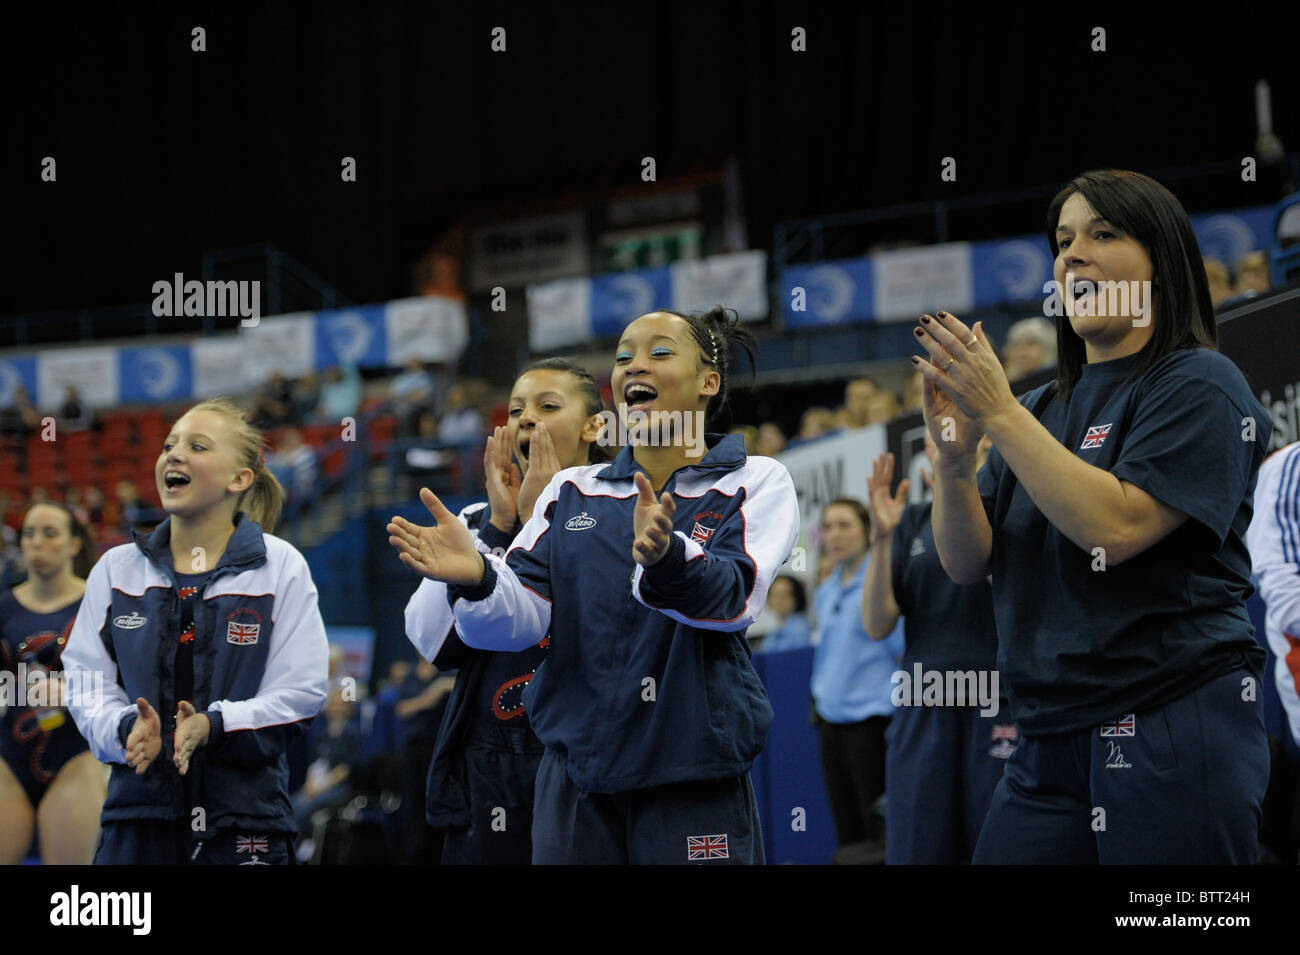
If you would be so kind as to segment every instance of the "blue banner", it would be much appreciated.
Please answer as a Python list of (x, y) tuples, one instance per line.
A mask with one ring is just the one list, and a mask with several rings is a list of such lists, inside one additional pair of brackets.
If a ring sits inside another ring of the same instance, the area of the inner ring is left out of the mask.
[(188, 346), (161, 346), (144, 348), (122, 348), (119, 352), (119, 379), (120, 401), (124, 403), (151, 403), (190, 398), (193, 392), (191, 355)]
[(385, 367), (387, 361), (384, 317), (386, 306), (381, 304), (317, 312), (316, 364), (319, 371), (346, 364), (361, 367)]
[(632, 320), (651, 311), (672, 307), (672, 290), (671, 271), (668, 266), (594, 276), (591, 280), (591, 329), (593, 337), (617, 337)]
[(782, 271), (780, 284), (782, 297), (781, 306), (786, 328), (806, 328), (871, 321), (874, 313), (873, 266), (867, 257), (806, 265), (791, 266)]
[(1044, 299), (1043, 286), (1053, 280), (1053, 261), (1050, 247), (1044, 235), (1027, 235), (1015, 238), (971, 243), (972, 270), (974, 285), (974, 303), (979, 307)]
[(1243, 256), (1251, 251), (1268, 250), (1272, 242), (1272, 226), (1276, 209), (1270, 205), (1210, 214), (1189, 216), (1203, 257), (1217, 260), (1234, 269)]
[(33, 355), (0, 360), (0, 402), (7, 406), (12, 404), (16, 388), (20, 386), (25, 389), (29, 401), (35, 404), (37, 400), (37, 360)]

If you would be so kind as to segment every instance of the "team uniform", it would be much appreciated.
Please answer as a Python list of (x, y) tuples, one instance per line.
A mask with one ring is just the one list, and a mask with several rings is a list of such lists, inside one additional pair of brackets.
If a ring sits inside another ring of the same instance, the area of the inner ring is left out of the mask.
[[(958, 864), (970, 861), (994, 791), (1019, 737), (1003, 694), (996, 700), (997, 713), (983, 716), (981, 704), (972, 692), (978, 684), (968, 682), (965, 701), (945, 698), (942, 705), (897, 705), (887, 735), (887, 864)], [(892, 539), (891, 587), (904, 624), (905, 650), (899, 668), (914, 679), (917, 663), (923, 672), (988, 674), (996, 669), (997, 641), (991, 589), (987, 581), (964, 587), (954, 584), (944, 571), (935, 544), (931, 521), (932, 501), (907, 506)]]
[[(48, 787), (66, 763), (89, 747), (64, 709), (56, 706), (9, 706), (0, 718), (0, 756), (22, 786), (32, 807), (38, 807)], [(55, 674), (62, 669), (61, 656), (82, 598), (50, 613), (35, 613), (23, 606), (9, 590), (0, 596), (0, 670), (11, 672), (16, 680), (38, 667)]]
[[(532, 731), (523, 694), (544, 659), (549, 642), (548, 636), (521, 652), (493, 652), (468, 646), (457, 634), (447, 585), (425, 578), (408, 603), (405, 613), (406, 633), (419, 652), (441, 670), (459, 670), (442, 722), (429, 769), (426, 822), (445, 831), (442, 858), (445, 864), (527, 864), (531, 863), (534, 784), (544, 747)], [(478, 503), (465, 508), (458, 517), (470, 530), (481, 553), (504, 553), (515, 536), (493, 527), (487, 503)]]
[(843, 582), (839, 565), (814, 593), (816, 632), (811, 686), (824, 782), (840, 847), (881, 839), (882, 834), (876, 809), (876, 801), (886, 790), (886, 731), (892, 715), (891, 679), (904, 648), (903, 629), (900, 623), (884, 641), (873, 641), (862, 626), (862, 593), (871, 556), (867, 554), (849, 582)]
[(1273, 675), (1292, 738), (1300, 747), (1300, 443), (1293, 443), (1271, 454), (1260, 468), (1255, 496), (1255, 514), (1247, 535), (1254, 577), (1266, 609), (1265, 630), (1268, 644), (1276, 659)]
[[(93, 671), (103, 674), (104, 698), (97, 707), (82, 699), (69, 708), (97, 758), (112, 765), (96, 864), (259, 864), (292, 862), (293, 824), (285, 746), (319, 710), (326, 697), (328, 646), (309, 569), (300, 552), (241, 513), (218, 565), (206, 574), (182, 575), (172, 569), (169, 517), (150, 535), (109, 550), (94, 567), (64, 655), (65, 670), (86, 682)], [(126, 742), (137, 718), (136, 698), (146, 698), (161, 720), (161, 752), (142, 776), (126, 764)], [(172, 762), (176, 706), (186, 698), (211, 721), (208, 743), (192, 752), (188, 774), (181, 776)]]
[(526, 651), (550, 632), (550, 650), (523, 695), (534, 731), (545, 747), (534, 788), (533, 863), (614, 863), (763, 862), (761, 830), (749, 770), (764, 743), (773, 714), (743, 635), (762, 609), (769, 584), (797, 541), (799, 512), (793, 484), (784, 466), (769, 457), (746, 458), (742, 437), (710, 434), (703, 459), (674, 473), (664, 488), (677, 502), (669, 552), (651, 568), (641, 567), (632, 556), (636, 464), (629, 446), (611, 463), (566, 469), (555, 476), (504, 559), (488, 554), (485, 579), (474, 587), (449, 587), (458, 631), (464, 643), (482, 649)]
[(1185, 349), (1169, 354), (1134, 380), (1139, 355), (1085, 365), (1069, 402), (1059, 401), (1054, 381), (1019, 399), (1054, 437), (1074, 454), (1190, 516), (1176, 531), (1118, 566), (1102, 564), (1105, 554), (1076, 547), (1040, 512), (995, 447), (977, 478), (992, 532), (990, 565), (999, 643), (998, 665), (1022, 738), (995, 793), (973, 860), (978, 863), (1253, 863), (1269, 766), (1267, 741), (1256, 690), (1265, 654), (1255, 641), (1245, 605), (1252, 588), (1244, 537), (1251, 520), (1257, 472), (1272, 430), (1269, 417), (1232, 361), (1209, 349)]

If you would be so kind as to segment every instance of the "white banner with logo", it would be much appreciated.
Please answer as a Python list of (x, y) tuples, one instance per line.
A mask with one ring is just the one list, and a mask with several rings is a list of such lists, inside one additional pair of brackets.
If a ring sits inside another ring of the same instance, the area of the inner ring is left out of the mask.
[(970, 243), (951, 243), (932, 247), (881, 252), (872, 257), (874, 286), (874, 316), (877, 321), (913, 321), (922, 313), (943, 309), (959, 314), (970, 309), (974, 301), (974, 285), (971, 266)]
[(41, 353), (37, 361), (37, 383), (36, 407), (42, 411), (56, 411), (66, 400), (66, 389), (75, 388), (85, 407), (108, 407), (118, 402), (119, 389), (117, 349), (109, 347), (97, 347), (54, 350)]
[(389, 366), (403, 366), (413, 358), (425, 362), (456, 362), (467, 347), (469, 330), (466, 307), (463, 302), (443, 297), (420, 297), (389, 302), (384, 317), (387, 340), (387, 353)]
[[(800, 531), (798, 547), (802, 548), (805, 568), (801, 576), (811, 593), (817, 582), (817, 564), (822, 545), (821, 522), (822, 512), (832, 500), (846, 496), (867, 503), (867, 481), (874, 459), (887, 450), (887, 434), (885, 425), (873, 425), (820, 439), (784, 452), (777, 457), (788, 469), (794, 483), (800, 507)], [(783, 571), (797, 575), (798, 566), (789, 566)]]
[(317, 320), (314, 312), (301, 312), (261, 318), (257, 326), (240, 328), (239, 335), (245, 349), (242, 361), (246, 385), (256, 387), (268, 380), (277, 371), (286, 379), (297, 379), (315, 371)]
[(562, 280), (527, 286), (526, 295), (529, 320), (529, 347), (534, 352), (545, 352), (587, 341), (592, 337), (591, 318), (591, 301), (592, 285), (588, 278)]
[(702, 312), (719, 305), (735, 309), (743, 320), (761, 320), (768, 315), (768, 298), (766, 284), (766, 252), (761, 249), (730, 254), (714, 256), (702, 260), (674, 262), (671, 267), (673, 309), (680, 312)]
[(244, 365), (248, 347), (239, 335), (195, 340), (191, 347), (194, 398), (205, 398), (221, 395), (239, 400), (246, 394), (248, 387)]

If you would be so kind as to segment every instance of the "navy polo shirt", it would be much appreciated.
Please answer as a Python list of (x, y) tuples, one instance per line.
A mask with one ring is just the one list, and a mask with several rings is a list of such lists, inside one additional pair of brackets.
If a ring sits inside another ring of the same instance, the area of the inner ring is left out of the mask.
[(1191, 516), (1179, 528), (1140, 554), (1101, 571), (1098, 557), (1067, 539), (1037, 508), (995, 447), (978, 476), (980, 494), (993, 531), (990, 566), (999, 643), (998, 664), (1016, 722), (1029, 735), (1074, 731), (1126, 714), (1161, 706), (1245, 662), (1258, 674), (1266, 657), (1255, 641), (1245, 602), (1253, 590), (1244, 536), (1251, 519), (1257, 471), (1269, 445), (1272, 423), (1234, 363), (1215, 351), (1201, 348), (1176, 350), (1134, 379), (1141, 354), (1086, 365), (1069, 401), (1060, 401), (1054, 381), (1020, 398), (1047, 430), (1076, 456)]
[(926, 670), (993, 670), (996, 664), (997, 638), (991, 588), (985, 580), (968, 586), (955, 584), (943, 569), (935, 545), (931, 520), (932, 501), (907, 505), (894, 534), (891, 554), (892, 591), (904, 622), (905, 649), (900, 668), (909, 671), (919, 661)]

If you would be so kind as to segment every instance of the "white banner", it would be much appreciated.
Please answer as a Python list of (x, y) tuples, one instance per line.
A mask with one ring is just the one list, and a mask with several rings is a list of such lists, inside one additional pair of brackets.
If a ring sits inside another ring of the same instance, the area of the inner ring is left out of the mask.
[(591, 317), (591, 298), (592, 286), (589, 278), (564, 279), (537, 285), (529, 285), (526, 290), (530, 351), (544, 352), (588, 341), (592, 338)]
[(782, 571), (802, 577), (811, 594), (816, 585), (818, 560), (822, 549), (821, 519), (823, 510), (833, 500), (846, 496), (867, 503), (867, 481), (874, 458), (888, 449), (885, 425), (873, 425), (820, 439), (780, 454), (778, 458), (789, 470), (797, 493), (801, 515), (798, 547), (803, 549), (805, 572), (800, 576), (794, 560)]
[(220, 395), (232, 398), (237, 401), (246, 395), (248, 389), (245, 376), (245, 364), (248, 348), (240, 335), (196, 339), (191, 346), (194, 397), (201, 399)]
[(671, 267), (673, 309), (680, 312), (702, 312), (718, 305), (735, 309), (743, 320), (760, 320), (768, 315), (768, 299), (766, 285), (766, 253), (762, 249), (731, 254), (712, 256), (702, 260), (675, 262)]
[(969, 243), (952, 243), (939, 246), (881, 252), (873, 256), (874, 314), (877, 322), (912, 321), (923, 313), (943, 309), (959, 314), (970, 309), (974, 301), (974, 286)]
[(316, 370), (316, 312), (301, 312), (262, 318), (257, 326), (240, 328), (239, 337), (245, 351), (242, 360), (245, 384), (250, 389), (264, 384), (276, 370), (286, 379), (295, 380)]
[(468, 343), (468, 321), (465, 303), (440, 296), (429, 296), (395, 301), (387, 304), (384, 317), (387, 340), (387, 359), (390, 367), (401, 367), (414, 358), (424, 362), (455, 362), (461, 357)]
[(54, 350), (40, 353), (37, 357), (37, 385), (36, 406), (41, 412), (56, 411), (66, 401), (66, 389), (73, 386), (84, 404), (93, 408), (112, 407), (120, 402), (117, 349), (108, 347)]

